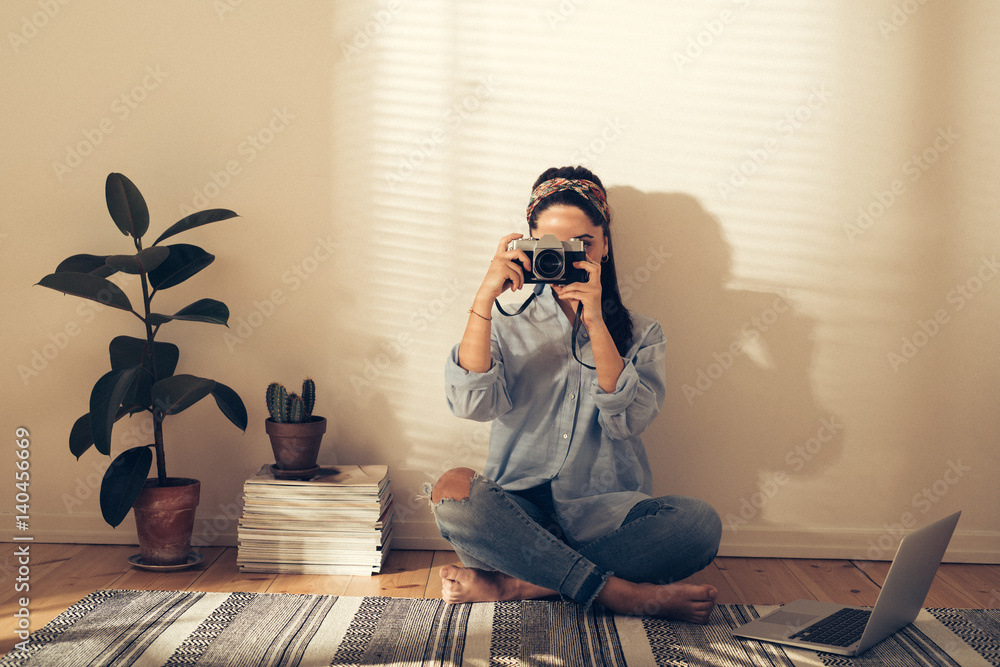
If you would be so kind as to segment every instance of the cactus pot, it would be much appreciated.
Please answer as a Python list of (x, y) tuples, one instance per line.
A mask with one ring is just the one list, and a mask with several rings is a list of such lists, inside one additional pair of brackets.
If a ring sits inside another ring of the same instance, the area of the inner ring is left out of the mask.
[(182, 478), (167, 478), (166, 486), (159, 486), (157, 478), (149, 478), (133, 506), (142, 561), (145, 565), (162, 566), (180, 565), (187, 562), (191, 549), (191, 539), (194, 525), (195, 513), (200, 497), (200, 482), (194, 479)]
[(290, 471), (302, 471), (312, 469), (316, 467), (322, 439), (327, 427), (327, 420), (323, 417), (312, 416), (310, 421), (298, 423), (279, 423), (270, 418), (265, 419), (265, 429), (270, 439), (276, 467), (281, 470)]

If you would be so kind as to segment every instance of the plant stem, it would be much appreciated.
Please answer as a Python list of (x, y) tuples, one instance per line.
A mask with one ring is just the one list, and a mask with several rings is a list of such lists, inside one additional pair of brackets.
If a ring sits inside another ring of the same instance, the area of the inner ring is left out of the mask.
[[(145, 318), (143, 318), (146, 334), (146, 353), (148, 357), (151, 374), (151, 386), (155, 384), (159, 379), (154, 351), (154, 342), (155, 332), (149, 321), (151, 313), (151, 296), (147, 279), (147, 273), (141, 270), (140, 274)], [(154, 446), (158, 484), (163, 486), (166, 479), (165, 459), (162, 422), (165, 415), (157, 406), (151, 405), (154, 428)], [(137, 239), (136, 246), (141, 249), (141, 244)]]
[(158, 485), (165, 486), (166, 474), (162, 423), (163, 419), (163, 413), (157, 409), (154, 409), (153, 417), (154, 423), (154, 447), (156, 459)]

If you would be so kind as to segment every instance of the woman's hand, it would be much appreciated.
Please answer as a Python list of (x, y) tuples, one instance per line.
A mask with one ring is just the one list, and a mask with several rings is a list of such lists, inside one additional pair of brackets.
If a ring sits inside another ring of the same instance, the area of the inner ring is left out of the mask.
[(601, 265), (584, 259), (584, 261), (575, 262), (574, 266), (587, 272), (589, 279), (585, 282), (580, 282), (563, 285), (553, 285), (553, 289), (558, 297), (569, 304), (574, 311), (578, 303), (582, 303), (583, 307), (582, 319), (585, 325), (591, 330), (603, 323), (601, 272)]
[(524, 286), (524, 269), (530, 269), (530, 262), (524, 250), (507, 250), (510, 242), (524, 235), (515, 233), (504, 236), (499, 245), (481, 286), (474, 299), (465, 332), (459, 348), (458, 361), (461, 367), (469, 372), (486, 373), (491, 367), (491, 313), (494, 300), (508, 289), (519, 290)]
[(530, 270), (530, 261), (524, 250), (508, 250), (509, 243), (524, 236), (519, 233), (513, 233), (502, 238), (479, 291), (477, 295), (477, 302), (481, 298), (490, 302), (508, 289), (516, 291), (524, 287), (524, 269)]
[(554, 290), (559, 298), (575, 310), (578, 302), (583, 305), (581, 317), (588, 330), (597, 376), (598, 384), (607, 394), (615, 391), (619, 377), (624, 367), (624, 362), (609, 331), (603, 318), (602, 301), (601, 264), (588, 261), (575, 262), (574, 266), (586, 270), (589, 277), (586, 282), (578, 282), (563, 286), (552, 285)]

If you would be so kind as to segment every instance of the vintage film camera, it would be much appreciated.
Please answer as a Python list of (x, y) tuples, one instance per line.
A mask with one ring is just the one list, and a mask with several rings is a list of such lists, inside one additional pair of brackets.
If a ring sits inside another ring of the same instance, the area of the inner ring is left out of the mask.
[(576, 238), (561, 242), (553, 234), (546, 234), (540, 239), (531, 238), (514, 240), (508, 245), (510, 250), (519, 249), (525, 252), (531, 263), (531, 269), (524, 272), (524, 283), (546, 283), (562, 285), (578, 282), (587, 282), (590, 274), (584, 269), (575, 267), (573, 263), (587, 259), (583, 241)]

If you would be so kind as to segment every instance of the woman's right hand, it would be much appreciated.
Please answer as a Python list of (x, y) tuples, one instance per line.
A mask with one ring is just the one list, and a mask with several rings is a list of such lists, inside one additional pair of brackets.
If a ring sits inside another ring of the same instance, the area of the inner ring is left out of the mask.
[(479, 291), (479, 296), (484, 298), (495, 299), (508, 289), (516, 291), (524, 287), (524, 269), (530, 270), (530, 260), (523, 250), (508, 250), (511, 241), (524, 237), (519, 233), (513, 233), (502, 238)]
[(458, 365), (469, 372), (486, 373), (492, 367), (491, 346), (491, 314), (494, 300), (508, 289), (519, 290), (524, 284), (524, 269), (530, 269), (530, 262), (524, 250), (508, 250), (510, 242), (524, 235), (515, 232), (502, 238), (482, 284), (475, 297), (466, 328), (458, 352)]

